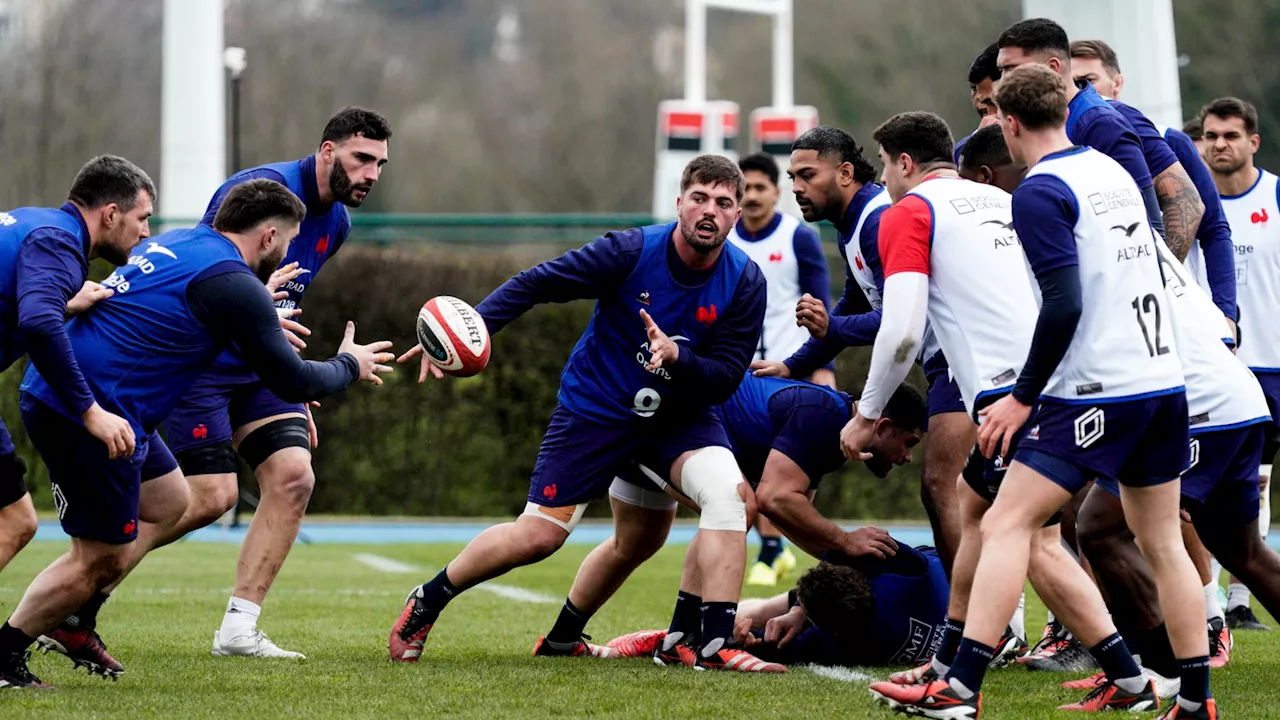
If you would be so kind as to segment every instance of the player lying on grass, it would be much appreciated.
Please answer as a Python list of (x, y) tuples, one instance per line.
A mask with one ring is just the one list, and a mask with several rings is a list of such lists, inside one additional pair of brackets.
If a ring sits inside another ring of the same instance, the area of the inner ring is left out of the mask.
[[(874, 556), (846, 557), (825, 561), (801, 575), (794, 590), (766, 599), (749, 599), (739, 602), (735, 628), (736, 638), (763, 663), (789, 665), (808, 663), (849, 666), (884, 666), (916, 663), (927, 659), (934, 639), (943, 630), (949, 589), (945, 573), (935, 548), (898, 545), (896, 553), (884, 559)], [(652, 657), (667, 635), (667, 630), (647, 630), (616, 638), (606, 645), (618, 657)], [(679, 655), (687, 664), (693, 659), (685, 644), (679, 644)]]
[[(769, 509), (771, 519), (798, 546), (818, 556), (828, 552), (853, 556), (892, 556), (898, 547), (883, 530), (871, 527), (848, 533), (813, 509), (810, 497), (823, 477), (845, 463), (838, 444), (839, 431), (852, 412), (852, 399), (844, 393), (798, 381), (747, 376), (731, 399), (717, 410), (746, 478)], [(636, 466), (614, 480), (610, 490), (616, 528), (615, 535), (592, 551), (583, 563), (554, 628), (534, 647), (536, 655), (612, 655), (608, 649), (583, 642), (583, 631), (591, 615), (605, 603), (632, 572), (662, 546), (675, 514), (675, 501), (656, 487), (653, 480), (666, 483), (658, 472)], [(925, 410), (921, 395), (905, 384), (895, 394), (878, 429), (866, 464), (880, 477), (895, 465), (909, 462), (912, 448), (918, 443)], [(701, 582), (694, 559), (700, 555), (701, 531), (690, 544), (670, 634), (670, 648), (658, 647), (654, 658), (661, 663), (681, 662), (675, 644), (695, 648), (706, 630), (700, 622)]]

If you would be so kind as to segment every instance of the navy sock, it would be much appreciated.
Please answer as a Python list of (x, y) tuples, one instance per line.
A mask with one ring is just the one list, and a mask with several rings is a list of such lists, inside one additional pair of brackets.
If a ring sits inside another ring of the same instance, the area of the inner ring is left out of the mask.
[(557, 620), (550, 633), (546, 636), (548, 641), (559, 643), (577, 643), (582, 636), (586, 624), (589, 620), (592, 613), (582, 611), (575, 607), (567, 597)]
[(669, 635), (681, 633), (679, 640), (692, 645), (696, 645), (702, 622), (701, 597), (679, 590), (671, 624), (668, 630)]
[[(1090, 649), (1090, 653), (1098, 662), (1100, 667), (1110, 681), (1114, 683), (1123, 680), (1143, 677), (1139, 668), (1123, 638), (1118, 633), (1114, 633)], [(1123, 688), (1132, 692), (1129, 688)]]
[(97, 615), (104, 603), (109, 599), (109, 595), (100, 591), (95, 593), (93, 597), (78, 609), (75, 614), (68, 617), (65, 622), (70, 626), (91, 629), (95, 628)]
[(964, 621), (958, 621), (947, 618), (944, 625), (943, 632), (935, 657), (943, 665), (950, 666), (954, 664), (959, 646), (962, 640), (965, 625)]
[(35, 642), (35, 638), (27, 635), (19, 629), (13, 627), (6, 621), (0, 628), (0, 656), (7, 656), (22, 653)]
[(427, 583), (421, 586), (418, 593), (423, 602), (423, 606), (427, 609), (429, 618), (432, 623), (443, 609), (460, 591), (448, 580), (447, 567), (439, 572), (437, 576)]
[(954, 662), (950, 667), (946, 677), (948, 681), (955, 680), (962, 684), (968, 691), (975, 694), (980, 692), (985, 673), (994, 654), (993, 648), (964, 637), (959, 645)]
[(706, 602), (701, 605), (702, 627), (701, 648), (701, 654), (705, 657), (732, 643), (734, 622), (736, 614), (737, 603), (731, 602)]
[(762, 542), (761, 548), (757, 560), (760, 562), (772, 567), (783, 548), (783, 539), (779, 536), (771, 537), (761, 536)]
[(1180, 697), (1191, 702), (1200, 703), (1211, 697), (1209, 678), (1209, 660), (1208, 655), (1194, 658), (1179, 660), (1181, 681)]

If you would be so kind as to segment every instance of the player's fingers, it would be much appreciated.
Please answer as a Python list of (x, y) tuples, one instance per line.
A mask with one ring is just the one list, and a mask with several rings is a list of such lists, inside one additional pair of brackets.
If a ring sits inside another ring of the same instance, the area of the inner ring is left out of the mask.
[[(402, 354), (397, 360), (397, 362), (402, 364), (407, 362), (416, 357), (424, 352), (423, 347), (419, 344)], [(426, 362), (426, 358), (424, 357), (422, 362)]]
[(888, 556), (895, 556), (898, 549), (887, 542), (880, 541), (876, 543), (880, 550)]
[(376, 364), (372, 367), (374, 372), (380, 374), (385, 374), (393, 372), (393, 368), (389, 366), (381, 364)]
[[(426, 382), (428, 376), (433, 373), (428, 368), (434, 368), (434, 366), (425, 355), (422, 359), (420, 366), (420, 371), (418, 381), (420, 384)], [(403, 357), (398, 361), (403, 362)]]
[(307, 327), (295, 321), (286, 319), (282, 319), (280, 323), (281, 327), (296, 334), (308, 336), (312, 333)]
[(393, 344), (391, 341), (384, 341), (373, 342), (365, 347), (373, 353), (387, 354), (383, 351), (390, 349)]
[(309, 403), (311, 407), (318, 408), (322, 407), (320, 401), (312, 401)]
[(764, 635), (764, 642), (775, 643), (779, 640), (780, 631), (778, 623), (774, 620), (770, 620), (766, 624)]
[(645, 325), (646, 329), (653, 330), (657, 329), (656, 324), (649, 314), (643, 308), (639, 312)]
[(300, 350), (305, 350), (307, 347), (306, 343), (294, 333), (286, 330), (285, 335), (290, 344)]
[(352, 321), (347, 321), (344, 333), (344, 340), (348, 342), (352, 341), (354, 337), (355, 331), (355, 323)]
[(374, 361), (381, 364), (390, 363), (395, 357), (394, 353), (384, 352), (375, 353)]
[(795, 625), (790, 625), (782, 637), (778, 642), (778, 647), (780, 648), (785, 646), (799, 634), (800, 627)]
[(429, 370), (431, 374), (436, 380), (442, 380), (446, 377), (442, 370), (433, 364), (429, 364)]
[(1000, 456), (1007, 456), (1012, 438), (1013, 434), (1012, 428), (1002, 431), (1002, 438)]
[(868, 460), (872, 459), (873, 455), (872, 453), (864, 451), (859, 453), (859, 460), (864, 462)]

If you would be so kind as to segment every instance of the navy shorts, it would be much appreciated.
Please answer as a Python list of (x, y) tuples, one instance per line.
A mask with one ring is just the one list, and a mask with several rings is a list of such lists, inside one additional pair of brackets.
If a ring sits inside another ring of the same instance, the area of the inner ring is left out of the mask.
[(940, 351), (924, 363), (924, 371), (928, 385), (927, 400), (928, 415), (931, 417), (939, 414), (955, 412), (967, 413), (958, 385), (951, 376), (948, 363)]
[(6, 507), (23, 498), (27, 493), (27, 488), (24, 476), (26, 468), (18, 456), (11, 436), (1, 419), (0, 422), (0, 508)]
[(134, 453), (128, 458), (109, 459), (106, 446), (80, 424), (24, 393), (21, 397), (20, 408), (28, 436), (48, 467), (54, 503), (63, 529), (69, 536), (117, 544), (132, 542), (136, 537), (141, 483), (144, 477), (152, 479), (175, 469), (177, 464), (155, 432), (136, 441)]
[[(665, 477), (674, 461), (685, 452), (711, 446), (732, 448), (719, 416), (710, 407), (695, 411), (682, 419), (664, 418), (652, 423), (626, 422), (615, 424), (600, 423), (582, 417), (557, 404), (543, 439), (532, 475), (528, 501), (543, 507), (565, 507), (585, 503), (606, 493), (613, 479), (638, 462)], [(656, 490), (652, 482), (640, 486)]]
[[(1261, 461), (1265, 439), (1271, 427), (1266, 422), (1243, 427), (1204, 432), (1191, 437), (1189, 442), (1190, 466), (1182, 477), (1181, 492), (1184, 506), (1196, 521), (1205, 519), (1228, 526), (1242, 526), (1254, 521), (1259, 515), (1260, 488), (1258, 467)], [(1100, 479), (1098, 483), (1104, 490), (1118, 497), (1120, 493), (1117, 481)]]
[(1185, 392), (1179, 392), (1137, 399), (1095, 404), (1076, 404), (1043, 398), (1026, 423), (1028, 428), (1013, 459), (1032, 468), (1074, 495), (1091, 479), (1113, 479), (1130, 486), (1152, 486), (1178, 479), (1189, 464), (1189, 436)]
[(1276, 455), (1280, 448), (1280, 373), (1272, 372), (1255, 372), (1255, 376), (1262, 388), (1273, 421), (1266, 426), (1268, 430), (1263, 451), (1262, 462), (1269, 464), (1273, 462)]
[(179, 453), (196, 448), (231, 443), (234, 430), (255, 421), (278, 415), (293, 414), (305, 415), (306, 410), (303, 404), (286, 402), (280, 399), (252, 372), (237, 372), (214, 368), (201, 374), (184, 396), (182, 401), (166, 422), (166, 434), (173, 452)]

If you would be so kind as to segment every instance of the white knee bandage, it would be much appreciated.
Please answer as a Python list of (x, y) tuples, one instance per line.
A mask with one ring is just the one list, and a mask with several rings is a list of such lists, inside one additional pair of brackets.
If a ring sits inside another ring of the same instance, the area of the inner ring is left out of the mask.
[(738, 485), (744, 481), (731, 450), (721, 447), (707, 447), (694, 452), (685, 463), (681, 472), (681, 484), (683, 492), (700, 507), (699, 529), (746, 532), (746, 503), (738, 494)]
[(643, 488), (615, 476), (609, 490), (609, 497), (627, 505), (649, 510), (673, 510), (678, 503), (664, 492)]
[(522, 515), (536, 517), (552, 523), (571, 533), (579, 522), (584, 514), (587, 504), (585, 503), (570, 506), (556, 507), (544, 507), (528, 501)]

